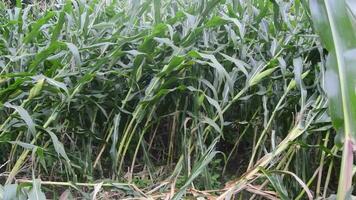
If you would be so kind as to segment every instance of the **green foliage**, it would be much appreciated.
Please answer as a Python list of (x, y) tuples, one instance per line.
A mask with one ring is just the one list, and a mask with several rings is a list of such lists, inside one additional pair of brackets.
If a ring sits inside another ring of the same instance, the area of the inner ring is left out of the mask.
[(325, 76), (325, 87), (329, 100), (329, 108), (334, 127), (343, 140), (344, 145), (337, 199), (349, 199), (345, 195), (350, 193), (352, 186), (352, 173), (354, 153), (356, 145), (356, 93), (355, 89), (356, 85), (356, 70), (354, 65), (356, 52), (356, 35), (353, 28), (356, 22), (354, 14), (356, 7), (352, 1), (322, 1), (312, 0), (310, 4), (315, 27), (320, 36), (323, 43), (330, 53), (327, 58), (326, 65), (327, 70)]
[[(326, 197), (335, 192), (339, 159), (339, 149), (330, 138), (335, 136), (327, 109), (328, 99), (324, 93), (324, 79), (330, 78), (325, 68), (325, 53), (310, 25), (310, 12), (305, 0), (286, 1), (278, 0), (187, 0), (171, 1), (167, 0), (85, 1), (54, 0), (50, 1), (34, 1), (32, 5), (25, 4), (14, 7), (0, 2), (0, 169), (5, 172), (1, 179), (0, 195), (35, 195), (40, 199), (51, 194), (83, 198), (167, 198), (180, 199), (192, 196), (230, 198), (234, 196), (249, 197), (257, 195), (268, 198), (310, 198), (310, 190), (314, 192), (313, 198)], [(329, 54), (328, 64), (333, 55), (333, 43), (325, 44)], [(353, 51), (347, 51), (346, 58), (345, 64), (351, 64)], [(353, 9), (350, 5), (348, 18), (352, 18)], [(317, 13), (311, 9), (313, 20)], [(327, 29), (325, 37), (332, 37)], [(293, 176), (286, 182), (285, 175)], [(334, 113), (330, 112), (335, 125)]]

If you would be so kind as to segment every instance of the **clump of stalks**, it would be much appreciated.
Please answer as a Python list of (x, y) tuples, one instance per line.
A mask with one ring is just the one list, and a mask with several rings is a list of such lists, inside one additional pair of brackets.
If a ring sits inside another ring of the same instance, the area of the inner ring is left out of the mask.
[(0, 2), (0, 171), (0, 197), (7, 199), (83, 198), (88, 199), (188, 199), (192, 198), (225, 199), (324, 199), (338, 193), (338, 200), (351, 196), (352, 178), (356, 171), (353, 162), (355, 107), (355, 70), (353, 70), (355, 5), (350, 1), (295, 0), (291, 1), (267, 0), (177, 0), (129, 0), (125, 1), (67, 0), (52, 0), (13, 4)]

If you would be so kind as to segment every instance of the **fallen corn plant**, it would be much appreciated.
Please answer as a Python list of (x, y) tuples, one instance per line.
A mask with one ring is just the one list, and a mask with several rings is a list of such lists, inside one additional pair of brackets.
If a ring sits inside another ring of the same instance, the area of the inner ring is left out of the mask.
[[(337, 186), (341, 192), (349, 189), (352, 178), (350, 168), (350, 149), (344, 148), (344, 156), (339, 155), (341, 146), (331, 138), (342, 138), (342, 129), (336, 127), (337, 135), (332, 127), (336, 122), (333, 112), (327, 113), (327, 103), (331, 112), (333, 108), (352, 109), (327, 98), (324, 91), (330, 78), (330, 57), (334, 58), (337, 77), (342, 77), (338, 61), (348, 66), (352, 60), (352, 48), (342, 52), (346, 57), (337, 56), (334, 42), (324, 50), (311, 26), (311, 18), (317, 26), (315, 6), (310, 10), (306, 0), (287, 1), (275, 0), (177, 0), (128, 0), (122, 1), (66, 0), (26, 2), (0, 2), (0, 198), (28, 199), (37, 194), (37, 198), (69, 199), (73, 198), (96, 199), (187, 199), (191, 198), (224, 199), (297, 199), (326, 198), (335, 194)], [(338, 41), (329, 32), (339, 33), (339, 22), (334, 10), (329, 16), (318, 18), (328, 24), (337, 24), (335, 30), (328, 28), (326, 41)], [(351, 27), (355, 15), (352, 1), (342, 4), (348, 19)], [(344, 188), (337, 183), (340, 170), (341, 182), (347, 182)], [(344, 142), (351, 137), (351, 133), (345, 133)], [(309, 2), (314, 5), (321, 4), (318, 0)], [(352, 84), (346, 92), (351, 94)], [(330, 23), (331, 15), (336, 18)], [(340, 84), (340, 94), (344, 94)], [(344, 164), (339, 165), (341, 157)], [(329, 59), (325, 62), (327, 52)]]

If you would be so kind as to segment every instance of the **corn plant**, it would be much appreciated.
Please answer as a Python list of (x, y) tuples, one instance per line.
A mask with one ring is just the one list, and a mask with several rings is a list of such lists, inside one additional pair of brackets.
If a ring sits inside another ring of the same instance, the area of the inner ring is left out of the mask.
[(312, 0), (310, 4), (311, 11), (315, 27), (323, 43), (329, 52), (326, 63), (327, 70), (325, 77), (325, 87), (329, 100), (329, 109), (333, 121), (333, 125), (343, 145), (343, 150), (337, 199), (350, 199), (346, 196), (351, 194), (353, 161), (356, 142), (356, 93), (355, 89), (356, 83), (356, 72), (354, 64), (355, 58), (356, 38), (354, 26), (356, 22), (356, 5), (351, 1), (334, 1), (330, 0), (324, 1)]
[[(69, 0), (0, 2), (0, 168), (0, 196), (5, 199), (83, 198), (88, 199), (185, 199), (201, 197), (215, 199), (307, 199), (326, 198), (336, 193), (335, 187), (339, 186), (339, 194), (350, 189), (352, 178), (351, 146), (345, 146), (341, 168), (340, 184), (335, 183), (338, 178), (340, 141), (352, 145), (352, 118), (344, 110), (353, 110), (343, 100), (352, 102), (354, 86), (351, 72), (343, 72), (352, 61), (352, 46), (343, 39), (335, 40), (334, 34), (340, 34), (340, 21), (326, 21), (337, 14), (335, 10), (327, 17), (324, 4), (310, 0), (311, 10), (305, 0), (286, 1), (278, 0), (127, 0), (123, 1)], [(353, 28), (353, 9), (351, 1), (338, 7), (348, 19), (347, 28)], [(320, 24), (329, 28), (321, 33), (321, 39), (328, 52), (324, 50), (311, 26), (311, 18), (318, 32)], [(330, 98), (330, 82), (341, 83), (337, 94)], [(333, 41), (346, 46), (338, 50)], [(346, 88), (340, 87), (350, 81), (351, 85)], [(334, 137), (343, 139), (333, 141)]]

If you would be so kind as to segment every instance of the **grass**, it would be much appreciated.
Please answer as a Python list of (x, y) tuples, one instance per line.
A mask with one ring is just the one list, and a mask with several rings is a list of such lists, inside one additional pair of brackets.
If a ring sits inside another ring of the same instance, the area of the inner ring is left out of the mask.
[[(354, 4), (349, 0), (337, 6), (330, 0), (324, 3), (316, 0), (275, 1), (263, 0), (184, 0), (70, 1), (53, 0), (49, 1), (35, 1), (30, 4), (0, 2), (0, 155), (0, 197), (4, 199), (74, 199), (194, 199), (200, 197), (211, 199), (325, 199), (338, 193), (338, 199), (344, 199), (348, 191), (351, 196), (352, 177), (355, 173), (352, 145), (354, 141), (353, 112), (348, 115), (346, 110), (354, 110), (354, 86), (352, 64), (353, 46), (346, 46), (353, 40)], [(339, 84), (338, 95), (330, 95), (330, 83)], [(329, 74), (333, 69), (338, 74), (336, 80)], [(340, 37), (346, 30), (350, 30), (346, 38)], [(340, 17), (332, 7), (342, 10)]]

